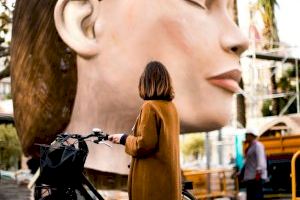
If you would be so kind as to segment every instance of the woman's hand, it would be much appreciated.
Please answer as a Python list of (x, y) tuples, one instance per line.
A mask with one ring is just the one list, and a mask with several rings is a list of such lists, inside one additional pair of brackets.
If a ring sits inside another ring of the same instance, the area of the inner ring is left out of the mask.
[(113, 134), (108, 136), (108, 140), (116, 144), (120, 144), (120, 141), (121, 137), (125, 134)]

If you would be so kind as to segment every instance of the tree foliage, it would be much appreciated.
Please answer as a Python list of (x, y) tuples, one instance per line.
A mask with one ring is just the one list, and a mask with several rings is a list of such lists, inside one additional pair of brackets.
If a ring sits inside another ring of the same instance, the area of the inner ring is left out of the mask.
[(1, 167), (3, 167), (6, 169), (8, 169), (17, 165), (20, 159), (22, 153), (21, 148), (21, 147), (17, 134), (16, 129), (11, 125), (0, 125), (0, 157)]
[(186, 135), (184, 140), (181, 144), (181, 146), (182, 152), (184, 156), (192, 156), (196, 159), (198, 159), (199, 156), (202, 157), (205, 151), (205, 139), (204, 135), (199, 133), (194, 133), (196, 134), (190, 134)]
[[(278, 30), (276, 22), (275, 11), (275, 7), (279, 5), (278, 4), (277, 0), (258, 0), (257, 2), (257, 6), (258, 10), (261, 14), (264, 24), (263, 36), (266, 41), (266, 43), (264, 43), (263, 49), (268, 50), (279, 47), (279, 39)], [(265, 100), (263, 103), (262, 112), (264, 116), (273, 115), (279, 115), (280, 111), (280, 105), (282, 104), (282, 100), (278, 98), (274, 98), (270, 100)], [(270, 68), (270, 72), (271, 76), (270, 78), (271, 88), (273, 94), (277, 94), (279, 91), (276, 74), (276, 68), (275, 66)], [(268, 113), (270, 109), (271, 113)]]
[[(4, 64), (2, 72), (1, 70), (0, 73), (0, 79), (10, 76), (10, 49), (11, 39), (10, 34), (11, 36), (12, 18), (13, 6), (10, 2), (12, 1), (4, 0), (0, 0), (0, 65)], [(2, 65), (1, 68), (2, 70)]]
[[(283, 74), (279, 79), (277, 83), (277, 90), (281, 93), (288, 93), (295, 92), (296, 90), (296, 66), (292, 65), (290, 65), (285, 69)], [(292, 96), (288, 95), (280, 98), (278, 98), (278, 108), (281, 112), (284, 109), (286, 109), (284, 113), (282, 114), (290, 114), (295, 113), (297, 112), (297, 108), (296, 99), (293, 100), (293, 95)], [(263, 103), (262, 112), (263, 116), (272, 116), (273, 114), (273, 109), (272, 107), (273, 105), (271, 100), (265, 100)], [(289, 103), (291, 104), (286, 108), (285, 108), (288, 104)], [(300, 88), (300, 82), (298, 82), (299, 86)]]
[[(275, 14), (275, 6), (278, 6), (277, 0), (258, 0), (257, 3), (258, 9), (260, 12), (261, 13), (264, 24), (264, 29), (263, 33), (264, 39), (266, 39), (268, 42), (265, 46), (264, 48), (267, 49), (273, 48), (277, 46), (276, 43), (279, 42), (278, 30), (277, 28)], [(275, 41), (275, 45), (274, 43)]]

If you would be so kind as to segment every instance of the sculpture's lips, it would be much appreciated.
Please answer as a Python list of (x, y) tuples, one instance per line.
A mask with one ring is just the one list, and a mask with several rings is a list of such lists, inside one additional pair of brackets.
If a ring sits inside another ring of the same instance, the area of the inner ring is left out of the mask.
[(237, 69), (234, 69), (218, 75), (210, 77), (207, 80), (214, 85), (224, 89), (232, 93), (236, 93), (240, 91), (241, 89), (239, 86), (239, 82), (241, 78), (241, 71)]

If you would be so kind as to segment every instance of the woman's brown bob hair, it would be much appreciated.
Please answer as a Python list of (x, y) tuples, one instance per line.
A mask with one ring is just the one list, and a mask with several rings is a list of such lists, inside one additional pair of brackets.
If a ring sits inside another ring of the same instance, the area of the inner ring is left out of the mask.
[(153, 61), (149, 63), (148, 63), (145, 69), (140, 78), (139, 85), (139, 94), (142, 99), (147, 100), (164, 100), (171, 101), (174, 97), (174, 93), (172, 85), (170, 76), (167, 70), (163, 64), (157, 61)]

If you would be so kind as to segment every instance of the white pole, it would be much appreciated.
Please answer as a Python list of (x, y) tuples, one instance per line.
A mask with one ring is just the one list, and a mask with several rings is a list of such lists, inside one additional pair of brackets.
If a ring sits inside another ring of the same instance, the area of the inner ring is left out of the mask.
[(299, 73), (298, 62), (298, 58), (295, 59), (296, 75), (296, 87), (297, 103), (297, 113), (300, 113), (300, 98), (299, 83)]

